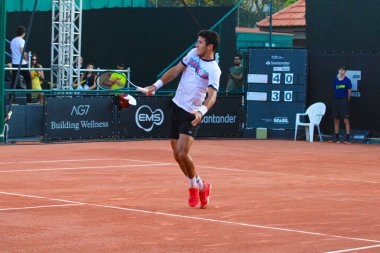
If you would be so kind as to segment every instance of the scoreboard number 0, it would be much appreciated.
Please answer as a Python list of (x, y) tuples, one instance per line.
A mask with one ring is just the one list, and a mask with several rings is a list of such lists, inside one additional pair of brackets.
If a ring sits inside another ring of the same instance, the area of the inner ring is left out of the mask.
[(293, 91), (284, 91), (284, 101), (287, 102), (292, 102), (293, 100)]
[(293, 84), (293, 79), (294, 81), (293, 77), (293, 73), (286, 73), (285, 76), (285, 84)]

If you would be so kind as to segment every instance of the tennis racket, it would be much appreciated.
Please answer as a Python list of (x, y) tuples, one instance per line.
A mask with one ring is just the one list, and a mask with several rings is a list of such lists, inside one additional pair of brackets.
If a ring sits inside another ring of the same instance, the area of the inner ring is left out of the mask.
[(146, 95), (149, 92), (148, 89), (138, 86), (132, 83), (124, 73), (120, 72), (106, 71), (108, 72), (104, 72), (98, 76), (96, 82), (97, 86), (101, 89), (108, 90), (119, 90), (125, 88), (128, 83), (142, 93)]

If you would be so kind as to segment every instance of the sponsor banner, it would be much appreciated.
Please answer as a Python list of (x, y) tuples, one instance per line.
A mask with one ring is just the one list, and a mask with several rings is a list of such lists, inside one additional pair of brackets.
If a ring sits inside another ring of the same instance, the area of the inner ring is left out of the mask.
[(13, 114), (8, 123), (9, 127), (9, 131), (8, 136), (10, 138), (40, 138), (43, 134), (43, 105), (38, 105), (29, 104), (27, 105), (23, 105), (13, 106), (12, 109)]
[(242, 96), (229, 96), (227, 97), (218, 97), (213, 107), (207, 113), (202, 119), (201, 127), (198, 132), (197, 136), (202, 137), (242, 137), (242, 122), (243, 124), (242, 115), (243, 115), (242, 108)]
[(44, 140), (64, 140), (87, 139), (110, 138), (114, 138), (114, 96), (86, 96), (64, 97), (50, 97), (46, 97), (45, 115), (44, 124)]
[(119, 117), (118, 124), (118, 131), (120, 138), (169, 138), (169, 131), (171, 112), (171, 101), (172, 97), (160, 96), (146, 97), (148, 96), (135, 96), (137, 102), (137, 106), (131, 106), (125, 109), (120, 110), (118, 116)]
[[(120, 138), (168, 138), (169, 135), (171, 119), (172, 97), (160, 96), (148, 97), (144, 96), (140, 97), (136, 97), (138, 105), (124, 109), (119, 112), (119, 121), (118, 130)], [(203, 117), (201, 125), (197, 135), (199, 137), (240, 137), (242, 134), (241, 128), (242, 122), (242, 96), (231, 96), (229, 97), (218, 97), (216, 102), (212, 109)]]

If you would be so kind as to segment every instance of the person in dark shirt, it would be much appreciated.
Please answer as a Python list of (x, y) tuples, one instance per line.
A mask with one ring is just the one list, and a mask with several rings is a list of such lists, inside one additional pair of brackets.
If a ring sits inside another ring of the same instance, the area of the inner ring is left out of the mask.
[(343, 119), (345, 124), (346, 136), (344, 143), (349, 144), (351, 143), (350, 136), (350, 132), (349, 109), (349, 103), (351, 96), (351, 91), (352, 85), (350, 79), (346, 77), (346, 67), (342, 65), (339, 69), (339, 75), (335, 78), (333, 87), (334, 91), (333, 111), (334, 123), (334, 128), (335, 132), (331, 142), (340, 143), (339, 135), (339, 131), (340, 119)]
[(230, 68), (229, 69), (228, 76), (228, 80), (226, 88), (226, 92), (227, 94), (237, 92), (242, 92), (243, 90), (243, 66), (241, 66), (242, 59), (242, 55), (238, 54), (235, 54), (234, 59), (234, 64), (235, 65)]

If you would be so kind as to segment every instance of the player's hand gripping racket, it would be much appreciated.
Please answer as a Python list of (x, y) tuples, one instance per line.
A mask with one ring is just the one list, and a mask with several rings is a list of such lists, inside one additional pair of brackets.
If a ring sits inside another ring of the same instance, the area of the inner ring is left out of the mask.
[[(125, 87), (128, 83), (133, 86), (137, 90), (146, 95), (148, 95), (149, 91), (148, 89), (138, 86), (134, 84), (129, 80), (125, 74), (121, 72), (117, 72), (107, 71), (108, 72), (104, 72), (97, 77), (97, 81), (96, 82), (98, 87), (102, 89), (109, 90), (117, 90), (125, 88)], [(154, 95), (154, 91), (150, 93)]]

